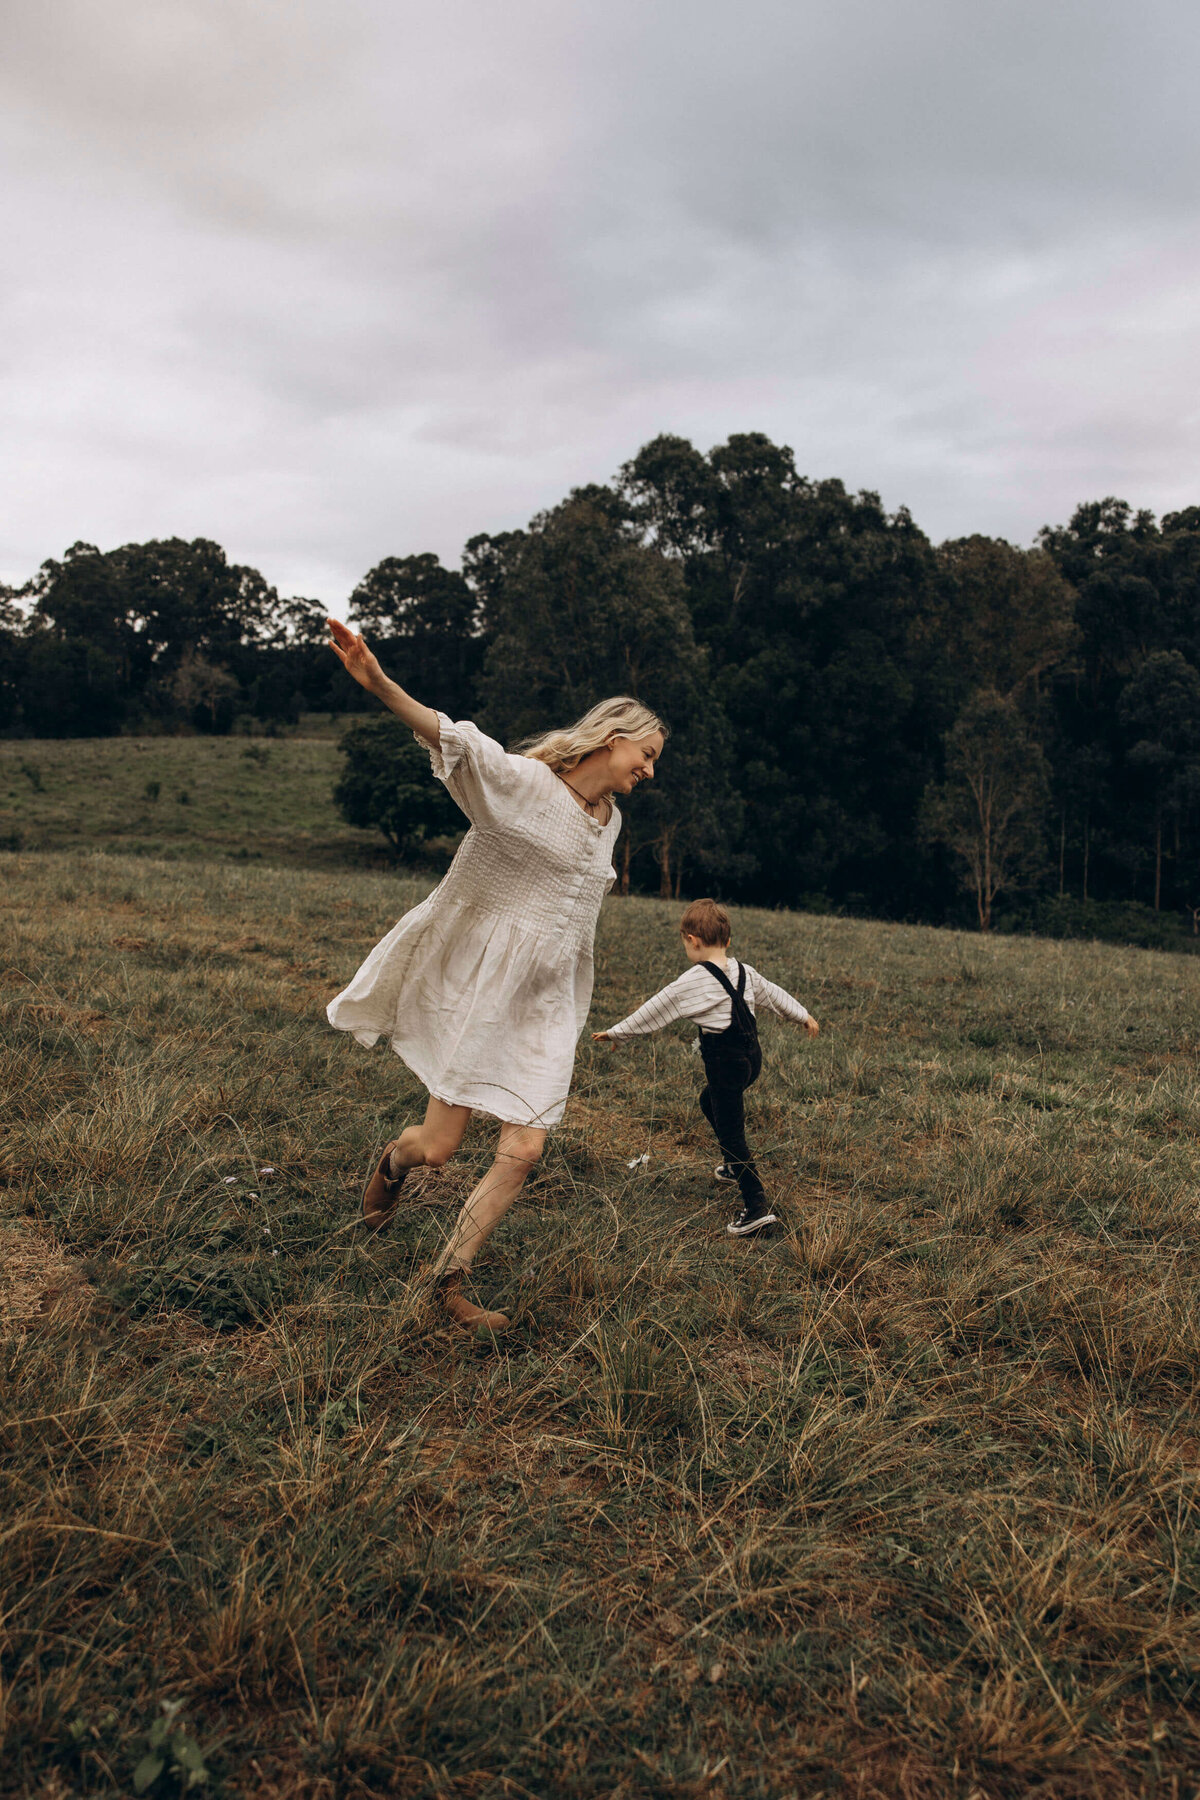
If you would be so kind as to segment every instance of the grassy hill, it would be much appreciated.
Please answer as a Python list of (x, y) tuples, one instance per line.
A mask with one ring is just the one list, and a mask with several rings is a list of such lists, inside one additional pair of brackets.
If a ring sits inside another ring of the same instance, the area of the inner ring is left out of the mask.
[[(147, 1753), (165, 1762), (154, 1793), (178, 1792), (190, 1757), (208, 1771), (200, 1790), (250, 1796), (998, 1796), (1190, 1795), (1200, 1766), (1196, 1390), (1200, 1351), (1196, 1045), (1200, 968), (1163, 954), (754, 912), (737, 914), (735, 948), (804, 998), (824, 1026), (817, 1043), (766, 1022), (767, 1070), (751, 1102), (752, 1133), (788, 1229), (769, 1244), (726, 1239), (730, 1201), (694, 1102), (697, 1065), (682, 1034), (619, 1051), (585, 1045), (566, 1123), (480, 1272), (519, 1323), (497, 1350), (448, 1330), (430, 1309), (421, 1273), (488, 1151), (482, 1130), (443, 1174), (413, 1183), (394, 1230), (364, 1242), (350, 1223), (377, 1146), (418, 1107), (418, 1086), (388, 1051), (365, 1052), (324, 1027), (321, 1006), (421, 887), (386, 875), (64, 854), (2, 857), (4, 1350), (2, 1794), (127, 1793)], [(594, 1018), (607, 1023), (679, 967), (674, 907), (617, 899), (602, 918)]]
[(0, 844), (26, 850), (88, 847), (131, 851), (167, 859), (227, 857), (320, 865), (379, 860), (383, 843), (378, 834), (348, 828), (330, 797), (341, 766), (336, 736), (325, 734), (279, 738), (127, 737), (84, 740), (0, 740)]

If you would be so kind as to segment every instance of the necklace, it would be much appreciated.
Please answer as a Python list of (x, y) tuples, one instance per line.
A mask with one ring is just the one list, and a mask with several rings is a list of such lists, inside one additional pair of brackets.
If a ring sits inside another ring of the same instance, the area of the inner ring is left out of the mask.
[(584, 808), (589, 811), (594, 808), (598, 810), (601, 804), (600, 800), (590, 800), (571, 784), (563, 775), (559, 773), (558, 777), (583, 804)]

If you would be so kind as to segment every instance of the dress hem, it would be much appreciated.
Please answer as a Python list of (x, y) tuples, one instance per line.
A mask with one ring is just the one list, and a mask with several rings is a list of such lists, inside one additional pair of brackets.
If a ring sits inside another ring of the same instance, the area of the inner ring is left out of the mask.
[(470, 1111), (503, 1122), (549, 1132), (561, 1123), (565, 1111), (566, 1099), (555, 1109), (549, 1109), (545, 1115), (535, 1115), (533, 1108), (526, 1106), (518, 1117), (508, 1114), (480, 1100), (452, 1094), (444, 1090), (438, 1092), (386, 1029), (371, 1030), (359, 1028), (350, 1032), (354, 1039), (365, 1048), (371, 1049), (382, 1039), (386, 1040), (390, 1049), (414, 1075), (431, 1097), (447, 1105), (467, 1107)]

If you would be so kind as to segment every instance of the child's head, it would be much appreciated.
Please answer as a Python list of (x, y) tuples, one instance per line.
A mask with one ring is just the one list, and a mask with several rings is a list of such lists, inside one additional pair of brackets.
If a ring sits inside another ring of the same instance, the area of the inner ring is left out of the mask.
[(702, 960), (709, 951), (726, 948), (732, 939), (729, 916), (725, 909), (710, 898), (702, 898), (691, 903), (684, 913), (679, 926), (685, 949), (692, 960)]

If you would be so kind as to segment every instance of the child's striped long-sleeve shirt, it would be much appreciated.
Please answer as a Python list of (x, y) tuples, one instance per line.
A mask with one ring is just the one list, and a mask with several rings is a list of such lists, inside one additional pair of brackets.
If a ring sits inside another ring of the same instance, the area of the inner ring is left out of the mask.
[[(684, 973), (623, 1020), (608, 1028), (607, 1036), (618, 1041), (653, 1032), (678, 1019), (689, 1019), (705, 1032), (722, 1032), (731, 1025), (732, 1003), (725, 989), (702, 964), (692, 964)], [(810, 1017), (804, 1005), (746, 963), (745, 999), (753, 1013), (763, 1010), (802, 1024)], [(730, 956), (726, 971), (733, 985), (737, 986), (739, 963)]]

